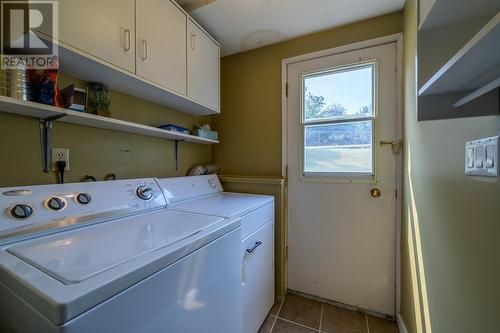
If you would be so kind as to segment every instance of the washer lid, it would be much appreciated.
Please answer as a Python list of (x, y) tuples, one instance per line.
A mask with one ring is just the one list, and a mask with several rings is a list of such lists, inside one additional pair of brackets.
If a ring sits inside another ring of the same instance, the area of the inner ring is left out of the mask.
[(203, 197), (192, 200), (188, 200), (169, 205), (168, 208), (170, 209), (209, 215), (222, 216), (228, 218), (235, 218), (240, 217), (268, 203), (273, 202), (274, 198), (270, 196), (249, 194), (245, 194), (226, 192)]
[(145, 254), (168, 246), (198, 233), (209, 226), (222, 220), (221, 218), (212, 217), (194, 214), (185, 214), (181, 215), (170, 212), (169, 214), (144, 214), (81, 228), (23, 242), (8, 248), (7, 251), (34, 266), (65, 284), (75, 284)]

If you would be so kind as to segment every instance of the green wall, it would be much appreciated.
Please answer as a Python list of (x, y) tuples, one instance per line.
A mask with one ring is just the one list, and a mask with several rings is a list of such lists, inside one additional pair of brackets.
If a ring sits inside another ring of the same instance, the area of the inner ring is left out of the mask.
[(313, 34), (223, 58), (221, 64), (221, 99), (222, 111), (221, 115), (213, 117), (214, 128), (220, 132), (221, 143), (213, 147), (214, 161), (221, 167), (222, 174), (281, 176), (281, 157), (282, 151), (281, 122), (282, 118), (281, 99), (282, 70), (281, 63), (282, 59), (392, 34), (401, 32), (403, 28), (403, 18), (402, 11)]
[(500, 134), (500, 117), (496, 116), (417, 122), (416, 79), (415, 75), (417, 11), (416, 0), (407, 0), (405, 7), (405, 150), (403, 215), (402, 266), (402, 315), (410, 332), (460, 333), (481, 332), (499, 332), (500, 296), (500, 240), (500, 182), (496, 179), (464, 176), (464, 147), (465, 141)]
[[(212, 147), (214, 162), (220, 166), (222, 173), (227, 175), (268, 176), (281, 177), (282, 129), (281, 87), (282, 81), (281, 65), (282, 59), (400, 32), (403, 28), (402, 11), (337, 28), (313, 34), (223, 58), (221, 62), (221, 115), (212, 117), (213, 127), (218, 130), (221, 143)], [(284, 257), (286, 242), (286, 228), (284, 208), (281, 204), (286, 196), (284, 191), (276, 191), (278, 187), (256, 181), (252, 182), (225, 184), (230, 190), (274, 195), (277, 208), (284, 210), (276, 215), (275, 257), (276, 269), (276, 295), (284, 296), (286, 281), (286, 263)]]
[[(207, 145), (199, 145), (187, 143), (179, 143), (180, 169), (175, 172), (173, 142), (161, 139), (59, 122), (55, 122), (53, 132), (53, 148), (70, 148), (70, 170), (66, 175), (66, 182), (78, 182), (86, 174), (92, 175), (101, 180), (109, 173), (116, 173), (119, 179), (146, 177), (163, 177), (185, 175), (194, 164), (211, 163), (211, 147)], [(1, 157), (0, 187), (23, 185), (48, 184), (57, 182), (54, 173), (45, 174), (42, 170), (39, 124), (37, 119), (8, 114), (0, 112), (0, 151)], [(117, 92), (110, 91), (112, 117), (153, 126), (169, 123), (173, 123), (190, 128), (197, 122), (210, 123), (210, 117), (195, 117), (171, 110), (161, 106)], [(83, 86), (84, 82), (62, 75), (60, 82), (61, 88), (75, 81), (78, 86)]]

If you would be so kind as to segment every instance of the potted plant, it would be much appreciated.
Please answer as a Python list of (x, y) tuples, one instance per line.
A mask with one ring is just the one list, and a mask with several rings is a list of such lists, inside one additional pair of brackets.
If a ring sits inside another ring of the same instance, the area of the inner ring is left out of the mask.
[(107, 86), (101, 83), (91, 83), (90, 86), (93, 92), (93, 98), (95, 110), (96, 114), (100, 116), (111, 117), (110, 106), (110, 100), (108, 96), (108, 92), (109, 90)]

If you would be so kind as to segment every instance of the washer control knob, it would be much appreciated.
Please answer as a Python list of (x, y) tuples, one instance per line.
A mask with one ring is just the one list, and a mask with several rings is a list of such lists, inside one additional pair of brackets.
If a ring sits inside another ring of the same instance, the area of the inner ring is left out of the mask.
[(47, 207), (52, 210), (57, 211), (64, 209), (66, 205), (66, 203), (62, 198), (56, 197), (52, 197), (47, 200)]
[(24, 219), (28, 218), (34, 213), (34, 209), (30, 205), (24, 204), (17, 204), (11, 208), (10, 212), (13, 217), (20, 219)]
[(85, 205), (89, 204), (92, 200), (92, 198), (90, 194), (84, 193), (79, 193), (78, 195), (77, 193), (76, 199), (79, 204)]
[(143, 186), (139, 186), (141, 187), (138, 187), (136, 192), (140, 199), (141, 198), (143, 200), (150, 200), (153, 196), (153, 189), (149, 187)]

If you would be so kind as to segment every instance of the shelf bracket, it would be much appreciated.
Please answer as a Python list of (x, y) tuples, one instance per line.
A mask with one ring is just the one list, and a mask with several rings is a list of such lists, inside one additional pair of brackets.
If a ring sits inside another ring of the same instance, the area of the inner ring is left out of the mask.
[(174, 153), (175, 167), (175, 171), (178, 171), (179, 157), (178, 158), (179, 149), (178, 145), (180, 141), (181, 142), (185, 140), (173, 140), (174, 142)]
[(40, 137), (42, 156), (42, 162), (43, 172), (46, 173), (50, 172), (51, 160), (52, 139), (52, 135), (53, 121), (65, 116), (65, 114), (61, 114), (63, 115), (58, 115), (44, 119), (40, 119)]

